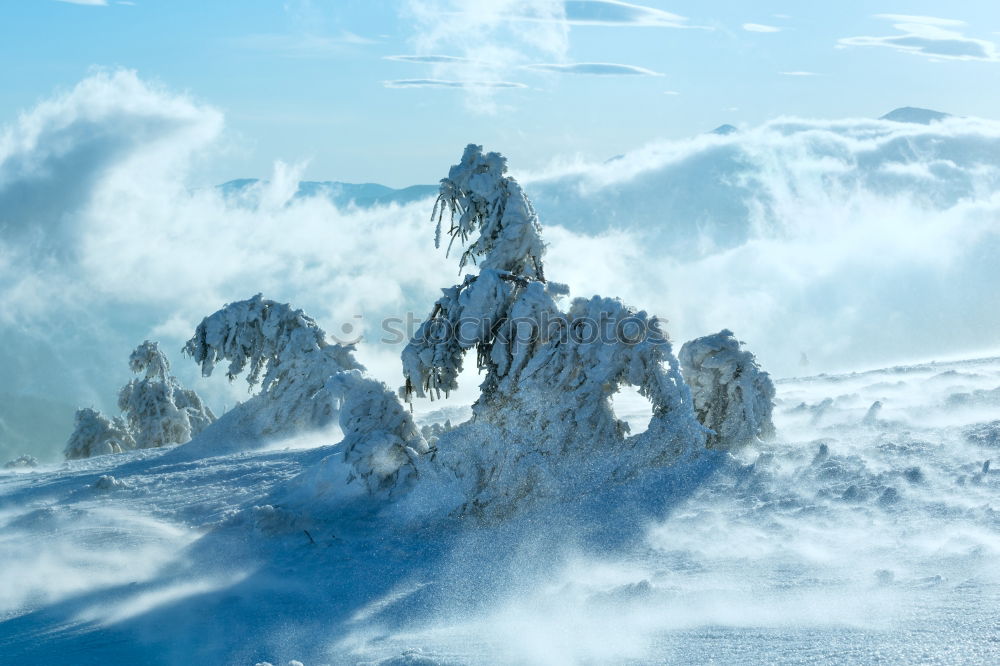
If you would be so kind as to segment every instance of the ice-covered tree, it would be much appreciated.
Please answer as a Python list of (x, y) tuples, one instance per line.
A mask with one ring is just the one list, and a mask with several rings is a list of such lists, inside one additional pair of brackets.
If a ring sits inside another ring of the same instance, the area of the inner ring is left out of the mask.
[(154, 448), (172, 444), (185, 443), (215, 420), (214, 414), (193, 390), (184, 389), (169, 372), (170, 368), (168, 361), (156, 342), (145, 341), (131, 353), (129, 361), (130, 370), (139, 375), (122, 388), (119, 394), (118, 403), (138, 448)]
[[(449, 237), (465, 245), (460, 268), (472, 261), (479, 264), (478, 274), (466, 275), (460, 284), (447, 288), (402, 354), (406, 399), (444, 394), (456, 388), (465, 353), (476, 348), (478, 369), (485, 375), (472, 422), (440, 435), (435, 460), (465, 486), (463, 511), (489, 513), (529, 495), (556, 494), (585, 479), (595, 483), (632, 476), (642, 469), (676, 460), (700, 445), (704, 435), (693, 414), (690, 396), (659, 320), (611, 298), (575, 299), (564, 312), (556, 300), (567, 292), (564, 286), (545, 282), (542, 259), (544, 251), (539, 221), (522, 189), (506, 173), (506, 159), (495, 153), (484, 154), (480, 146), (470, 145), (443, 182), (435, 209), (440, 240), (442, 212), (450, 212)], [(628, 437), (628, 426), (616, 418), (609, 399), (624, 385), (635, 385), (654, 405), (650, 429), (636, 437)]]
[(67, 459), (77, 459), (122, 452), (136, 448), (136, 443), (124, 420), (118, 417), (110, 419), (100, 412), (91, 408), (80, 408), (75, 415), (74, 430), (67, 443), (64, 453)]
[(258, 438), (286, 436), (339, 424), (344, 437), (340, 445), (343, 461), (351, 466), (350, 480), (359, 479), (370, 492), (389, 490), (414, 475), (416, 458), (429, 449), (398, 397), (381, 383), (362, 374), (364, 369), (353, 356), (354, 346), (327, 343), (325, 333), (312, 318), (288, 305), (265, 299), (260, 294), (250, 299), (229, 304), (203, 320), (184, 350), (201, 366), (203, 374), (208, 377), (219, 362), (228, 361), (227, 375), (230, 381), (245, 371), (251, 390), (259, 385), (260, 392), (228, 413), (225, 418), (243, 437)]
[(774, 434), (772, 415), (775, 389), (768, 373), (761, 369), (752, 353), (745, 349), (728, 329), (715, 334), (695, 339), (682, 345), (679, 357), (683, 376), (691, 388), (695, 411), (700, 422), (712, 431), (708, 439), (708, 448), (730, 450), (756, 441), (770, 439)]

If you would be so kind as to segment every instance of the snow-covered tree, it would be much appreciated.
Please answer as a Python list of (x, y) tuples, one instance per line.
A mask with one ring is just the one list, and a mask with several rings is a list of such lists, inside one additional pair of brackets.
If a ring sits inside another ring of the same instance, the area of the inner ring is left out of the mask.
[(64, 452), (67, 459), (77, 459), (122, 452), (136, 448), (136, 443), (124, 420), (118, 417), (110, 419), (100, 412), (91, 408), (82, 408), (76, 411), (74, 430), (69, 439)]
[(311, 317), (287, 304), (265, 299), (259, 293), (251, 299), (228, 304), (202, 321), (183, 350), (201, 366), (203, 376), (211, 376), (216, 365), (228, 361), (227, 376), (231, 381), (245, 371), (250, 391), (259, 386), (258, 398), (241, 404), (237, 409), (256, 424), (253, 429), (259, 435), (288, 434), (325, 427), (335, 422), (338, 411), (338, 396), (331, 394), (324, 385), (333, 374), (348, 370), (365, 370), (353, 357), (353, 345), (328, 344), (324, 332)]
[[(545, 282), (542, 259), (544, 251), (539, 222), (524, 192), (506, 172), (506, 159), (471, 144), (443, 182), (434, 213), (439, 225), (444, 209), (451, 212), (450, 239), (466, 244), (459, 266), (472, 261), (481, 266), (478, 274), (466, 275), (460, 284), (447, 288), (402, 354), (406, 398), (437, 396), (455, 389), (465, 353), (476, 348), (478, 368), (485, 376), (472, 421), (440, 436), (434, 460), (464, 486), (464, 512), (501, 512), (528, 495), (558, 494), (574, 484), (628, 478), (645, 468), (677, 460), (701, 444), (705, 433), (695, 419), (688, 390), (659, 320), (611, 298), (575, 299), (564, 312), (556, 300), (567, 292), (564, 286)], [(635, 386), (652, 402), (654, 415), (647, 432), (628, 438), (628, 426), (616, 418), (609, 399), (625, 384)]]
[(483, 155), (481, 146), (470, 144), (466, 148), (459, 164), (452, 166), (447, 177), (441, 181), (440, 191), (432, 216), (437, 218), (436, 247), (441, 245), (441, 224), (445, 212), (449, 212), (449, 249), (455, 240), (465, 243), (470, 237), (474, 237), (464, 250), (460, 262), (460, 271), (470, 261), (480, 264), (483, 269), (491, 269), (544, 281), (542, 258), (544, 251), (540, 224), (531, 204), (516, 181), (507, 175), (507, 159), (495, 151)]
[(167, 359), (156, 342), (145, 341), (132, 352), (129, 361), (130, 369), (141, 377), (133, 379), (120, 390), (118, 403), (138, 448), (154, 448), (172, 444), (185, 443), (215, 420), (214, 414), (194, 391), (185, 389), (169, 373), (170, 367)]
[(111, 419), (91, 408), (77, 410), (75, 427), (65, 450), (66, 459), (82, 458), (110, 453), (117, 453), (138, 448), (152, 448), (187, 442), (215, 420), (213, 413), (193, 390), (184, 389), (170, 373), (169, 363), (156, 342), (145, 341), (132, 352), (129, 359), (130, 370), (141, 376), (133, 379), (120, 390), (117, 402), (123, 415)]
[(4, 463), (4, 469), (30, 469), (38, 466), (38, 460), (33, 456), (25, 454)]
[(695, 411), (700, 422), (712, 431), (707, 444), (712, 449), (731, 450), (756, 441), (770, 439), (774, 434), (772, 415), (775, 389), (769, 375), (761, 369), (752, 353), (745, 349), (728, 329), (715, 334), (695, 339), (682, 345), (679, 357), (684, 378), (691, 388)]
[(261, 392), (226, 415), (244, 437), (288, 436), (339, 424), (344, 436), (341, 446), (343, 461), (351, 466), (349, 480), (360, 479), (369, 492), (391, 490), (415, 474), (415, 459), (429, 448), (397, 396), (380, 382), (363, 375), (364, 369), (353, 356), (354, 345), (328, 344), (325, 333), (312, 318), (288, 305), (268, 300), (258, 296), (228, 305), (203, 320), (184, 351), (201, 365), (203, 374), (208, 377), (219, 362), (228, 361), (227, 376), (231, 380), (246, 370), (250, 390), (259, 385)]

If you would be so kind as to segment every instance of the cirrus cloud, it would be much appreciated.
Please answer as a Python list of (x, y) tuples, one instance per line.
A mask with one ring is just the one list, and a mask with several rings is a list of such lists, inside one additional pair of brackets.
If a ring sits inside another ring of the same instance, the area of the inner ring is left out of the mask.
[(741, 26), (743, 30), (751, 32), (766, 33), (774, 33), (779, 32), (783, 29), (775, 26), (753, 23), (745, 23)]
[(426, 79), (407, 79), (384, 81), (384, 86), (388, 88), (436, 88), (459, 89), (467, 88), (490, 89), (506, 89), (527, 88), (526, 84), (506, 81), (462, 81), (424, 78)]
[(407, 62), (421, 64), (448, 64), (471, 63), (476, 61), (469, 58), (455, 56), (435, 54), (421, 55), (406, 54), (402, 55), (396, 55), (386, 56), (382, 59), (393, 61)]
[(524, 69), (551, 73), (585, 75), (612, 76), (664, 76), (660, 73), (646, 68), (630, 65), (610, 63), (576, 63), (554, 64), (534, 64), (525, 66)]
[(966, 25), (963, 21), (927, 16), (888, 14), (878, 14), (875, 18), (892, 21), (898, 34), (887, 36), (858, 36), (842, 38), (837, 43), (838, 48), (861, 47), (885, 47), (939, 61), (946, 60), (1000, 62), (1000, 52), (994, 42), (968, 37), (958, 30)]
[(567, 0), (564, 4), (565, 20), (572, 25), (632, 26), (682, 28), (687, 26), (685, 17), (661, 10), (645, 6), (611, 0)]

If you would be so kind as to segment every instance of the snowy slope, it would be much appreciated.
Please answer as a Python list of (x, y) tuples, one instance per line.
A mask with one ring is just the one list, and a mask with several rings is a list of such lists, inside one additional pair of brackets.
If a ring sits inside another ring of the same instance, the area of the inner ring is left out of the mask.
[[(394, 663), (398, 664), (755, 663), (997, 663), (996, 608), (1000, 602), (998, 474), (1000, 443), (1000, 358), (909, 366), (777, 382), (776, 441), (736, 454), (712, 453), (687, 466), (619, 491), (547, 507), (499, 525), (439, 523), (405, 530), (369, 521), (363, 504), (338, 516), (294, 500), (294, 478), (335, 449), (299, 447), (302, 442), (278, 442), (266, 450), (201, 458), (180, 447), (101, 457), (28, 472), (0, 471), (0, 653), (5, 663), (283, 664), (292, 659), (312, 664)], [(620, 416), (641, 428), (646, 405), (624, 394), (614, 402)], [(884, 407), (869, 417), (875, 400)]]

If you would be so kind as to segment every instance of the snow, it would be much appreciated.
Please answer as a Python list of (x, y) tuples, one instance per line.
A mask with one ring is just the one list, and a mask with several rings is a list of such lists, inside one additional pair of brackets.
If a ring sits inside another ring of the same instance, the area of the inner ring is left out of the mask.
[(38, 461), (35, 457), (25, 454), (6, 462), (3, 467), (6, 469), (28, 469), (38, 467)]
[(170, 373), (170, 364), (156, 342), (145, 341), (133, 351), (129, 359), (129, 368), (142, 377), (130, 381), (119, 393), (119, 407), (138, 448), (150, 448), (187, 442), (215, 421), (215, 416), (194, 391), (183, 388)]
[(711, 448), (730, 450), (756, 441), (770, 439), (775, 434), (772, 418), (774, 387), (769, 375), (761, 369), (752, 353), (727, 329), (716, 334), (695, 339), (684, 344), (678, 357), (684, 379), (691, 388), (694, 406), (699, 422), (711, 431), (707, 444)]
[[(997, 458), (991, 407), (949, 408), (947, 396), (1000, 386), (1000, 359), (982, 359), (777, 381), (774, 440), (749, 445), (734, 454), (717, 452), (686, 468), (683, 475), (644, 479), (596, 500), (586, 495), (550, 508), (538, 506), (502, 523), (387, 526), (361, 512), (311, 510), (285, 502), (294, 479), (337, 453), (340, 447), (239, 452), (193, 460), (178, 455), (184, 447), (137, 450), (18, 473), (0, 471), (0, 554), (9, 565), (0, 574), (0, 653), (13, 663), (103, 663), (334, 664), (347, 663), (526, 664), (822, 661), (826, 663), (931, 662), (995, 663), (994, 611), (1000, 599), (996, 503), (1000, 475), (984, 461)], [(818, 423), (795, 406), (827, 400), (832, 404)], [(877, 430), (861, 423), (875, 399), (884, 403)], [(129, 485), (106, 493), (90, 489), (104, 475)], [(945, 383), (935, 377), (953, 369), (957, 373)]]

